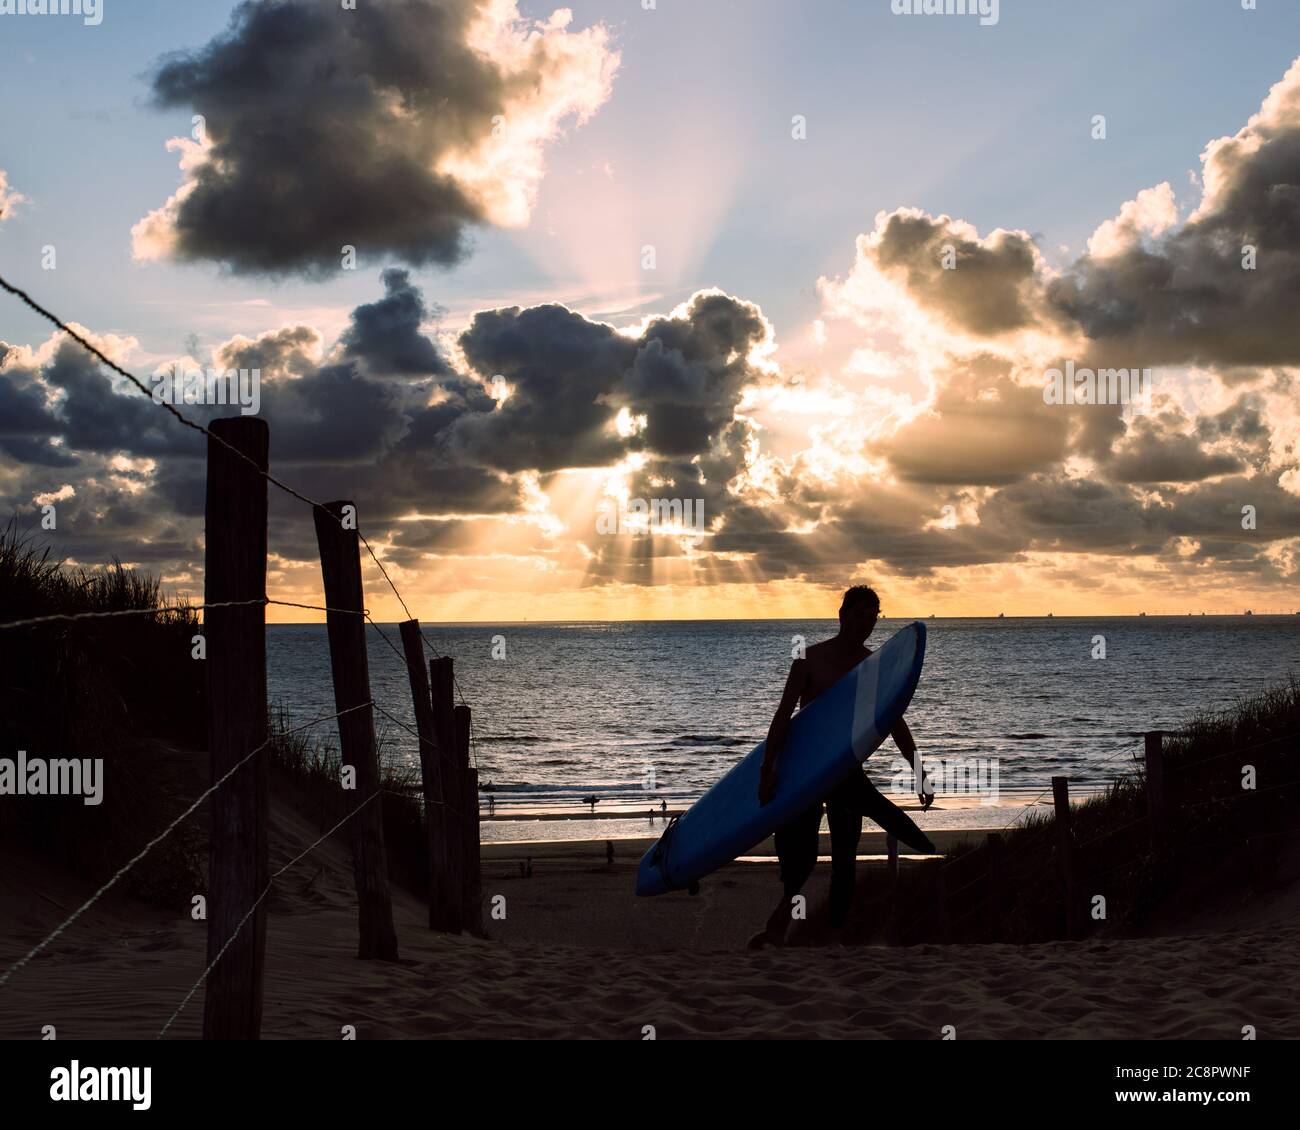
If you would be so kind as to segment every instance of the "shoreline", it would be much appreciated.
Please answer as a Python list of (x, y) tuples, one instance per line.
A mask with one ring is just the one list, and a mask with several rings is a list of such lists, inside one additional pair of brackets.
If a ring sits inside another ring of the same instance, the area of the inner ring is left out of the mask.
[[(482, 861), (523, 859), (527, 854), (535, 860), (588, 859), (604, 862), (606, 841), (615, 844), (615, 859), (626, 863), (633, 852), (637, 859), (658, 842), (658, 836), (597, 839), (539, 840), (482, 840), (480, 849)], [(979, 841), (989, 834), (1005, 830), (997, 827), (974, 829), (935, 829), (928, 832), (941, 855), (965, 841)], [(859, 845), (859, 860), (886, 857), (886, 832), (864, 829)], [(776, 862), (773, 837), (769, 836), (736, 860), (739, 862), (758, 860)], [(823, 830), (819, 835), (819, 858), (830, 858), (830, 836)], [(926, 859), (935, 857), (913, 852), (900, 844), (899, 858)]]

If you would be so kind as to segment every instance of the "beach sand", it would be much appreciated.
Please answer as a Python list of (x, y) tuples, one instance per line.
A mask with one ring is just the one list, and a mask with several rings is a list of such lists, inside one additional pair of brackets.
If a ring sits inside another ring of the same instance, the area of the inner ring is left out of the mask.
[[(357, 961), (350, 855), (338, 835), (281, 878), (269, 906), (263, 1035), (268, 1038), (339, 1039), (344, 1025), (355, 1025), (358, 1038), (505, 1037), (642, 1039), (649, 1025), (657, 1037), (936, 1038), (951, 1024), (958, 1038), (1241, 1038), (1242, 1025), (1254, 1025), (1260, 1038), (1300, 1038), (1300, 899), (1289, 889), (1265, 905), (1197, 922), (1197, 934), (1036, 945), (928, 945), (904, 948), (801, 946), (751, 953), (743, 947), (780, 893), (772, 864), (734, 864), (708, 879), (698, 897), (677, 894), (646, 900), (631, 894), (635, 855), (621, 844), (615, 865), (604, 863), (604, 845), (495, 846), (484, 854), (484, 905), (504, 896), (506, 920), (487, 922), (489, 939), (431, 934), (419, 899), (395, 888), (394, 908), (401, 953), (399, 964)], [(204, 969), (205, 924), (109, 895), (0, 990), (0, 1037), (38, 1039), (42, 1025), (54, 1024), (59, 1038), (153, 1038)], [(9, 851), (0, 860), (0, 964), (5, 968), (91, 894), (91, 888), (44, 862)], [(272, 816), (272, 867), (280, 866), (317, 837), (315, 826), (279, 803)], [(200, 1035), (203, 995), (200, 989), (171, 1029), (169, 1039)], [(809, 887), (813, 914), (824, 894), (828, 870), (822, 866)], [(520, 877), (517, 859), (533, 855), (533, 877)]]

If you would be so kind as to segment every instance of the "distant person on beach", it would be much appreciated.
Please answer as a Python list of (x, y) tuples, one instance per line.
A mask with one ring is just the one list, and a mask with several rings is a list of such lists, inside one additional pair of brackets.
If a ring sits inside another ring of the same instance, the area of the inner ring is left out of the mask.
[[(763, 806), (772, 800), (778, 788), (780, 755), (795, 708), (804, 708), (872, 653), (865, 645), (880, 616), (880, 600), (874, 589), (856, 585), (845, 592), (839, 612), (840, 630), (834, 637), (808, 648), (804, 658), (794, 660), (767, 736), (758, 797)], [(830, 926), (837, 931), (846, 922), (855, 885), (856, 858), (864, 816), (871, 819), (903, 843), (928, 854), (937, 852), (933, 843), (905, 813), (875, 789), (862, 768), (856, 768), (825, 799), (831, 841), (832, 869), (829, 903)], [(774, 838), (784, 895), (761, 932), (749, 941), (751, 948), (783, 943), (790, 918), (791, 901), (800, 891), (816, 866), (822, 809), (820, 801), (776, 832)], [(916, 766), (916, 743), (901, 717), (891, 734), (902, 754)], [(924, 807), (932, 801), (932, 794), (919, 795)]]

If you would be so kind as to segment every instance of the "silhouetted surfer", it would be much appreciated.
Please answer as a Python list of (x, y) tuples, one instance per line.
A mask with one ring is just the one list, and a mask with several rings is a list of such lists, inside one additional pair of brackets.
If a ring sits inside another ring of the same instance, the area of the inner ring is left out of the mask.
[[(780, 755), (795, 707), (804, 708), (872, 653), (865, 645), (880, 615), (879, 597), (869, 586), (853, 586), (845, 592), (839, 613), (840, 627), (837, 636), (807, 649), (805, 658), (794, 660), (767, 736), (759, 790), (760, 805), (769, 803), (776, 793)], [(864, 815), (904, 843), (921, 852), (935, 853), (935, 846), (916, 824), (872, 785), (863, 769), (857, 768), (825, 798), (831, 840), (832, 868), (829, 908), (831, 928), (839, 929), (847, 918), (855, 884), (856, 857)], [(800, 891), (816, 865), (822, 808), (820, 801), (778, 831), (774, 837), (784, 895), (761, 932), (750, 940), (750, 947), (782, 943), (790, 920), (791, 899)], [(916, 744), (903, 718), (890, 733), (903, 755), (915, 766)], [(921, 796), (923, 806), (932, 802), (933, 795)]]

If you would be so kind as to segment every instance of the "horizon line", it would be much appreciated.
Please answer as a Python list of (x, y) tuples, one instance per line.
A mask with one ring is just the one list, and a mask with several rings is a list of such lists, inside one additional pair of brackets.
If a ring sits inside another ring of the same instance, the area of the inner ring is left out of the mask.
[[(967, 620), (1043, 620), (1158, 619), (1241, 618), (1286, 618), (1300, 615), (1300, 610), (1272, 612), (1247, 612), (1113, 613), (1092, 615), (1076, 614), (1009, 614), (941, 616), (936, 614), (923, 616), (908, 615), (882, 616), (881, 621), (915, 622)], [(572, 618), (550, 619), (419, 621), (422, 626), (435, 627), (514, 625), (524, 624), (539, 625), (581, 624), (586, 625), (644, 623), (730, 623), (836, 621), (836, 616), (781, 617), (697, 617), (675, 618), (660, 617), (627, 619), (584, 619)], [(287, 620), (267, 621), (267, 626), (323, 626), (324, 618), (312, 620)], [(404, 622), (399, 620), (373, 622), (396, 625)]]

